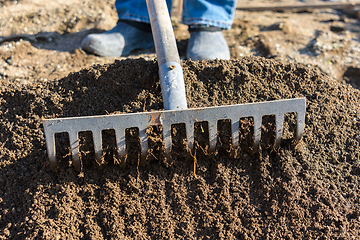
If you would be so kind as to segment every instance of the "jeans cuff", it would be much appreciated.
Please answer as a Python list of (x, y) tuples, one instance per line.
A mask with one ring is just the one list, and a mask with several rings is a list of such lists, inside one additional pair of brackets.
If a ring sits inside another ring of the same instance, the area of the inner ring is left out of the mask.
[(232, 23), (221, 21), (212, 20), (199, 18), (194, 18), (190, 19), (183, 19), (182, 22), (183, 24), (188, 25), (202, 25), (216, 27), (220, 28), (223, 30), (227, 30), (231, 28), (232, 24)]
[(212, 32), (221, 31), (224, 29), (222, 28), (213, 26), (202, 24), (193, 24), (188, 26), (188, 29), (190, 33), (195, 32), (203, 31)]
[(150, 24), (142, 22), (137, 21), (127, 20), (120, 19), (119, 18), (118, 23), (121, 22), (125, 23), (140, 30), (144, 32), (151, 32), (151, 28)]

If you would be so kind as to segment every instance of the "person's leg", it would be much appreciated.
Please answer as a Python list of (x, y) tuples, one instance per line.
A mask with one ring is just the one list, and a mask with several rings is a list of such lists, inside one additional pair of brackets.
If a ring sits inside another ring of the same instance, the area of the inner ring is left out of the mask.
[[(146, 0), (116, 0), (115, 3), (115, 7), (117, 11), (119, 20), (127, 20), (145, 23), (150, 24), (150, 22), (147, 8), (146, 4)], [(169, 11), (171, 8), (171, 0), (166, 0)]]
[(183, 13), (183, 23), (187, 25), (199, 24), (217, 27), (224, 29), (230, 29), (233, 21), (236, 5), (236, 0), (184, 0)]
[(184, 0), (183, 13), (183, 23), (189, 25), (190, 37), (187, 52), (187, 58), (194, 60), (205, 60), (218, 58), (221, 59), (230, 59), (230, 52), (226, 41), (222, 33), (222, 29), (230, 29), (233, 21), (236, 4), (236, 0)]
[[(154, 46), (146, 2), (145, 0), (116, 0), (115, 5), (118, 15), (119, 20), (116, 26), (112, 29), (106, 32), (99, 34), (91, 34), (85, 37), (82, 42), (82, 48), (87, 52), (102, 56), (111, 56), (116, 57), (129, 55), (134, 49), (146, 49), (151, 48)], [(167, 0), (168, 4), (171, 0)]]

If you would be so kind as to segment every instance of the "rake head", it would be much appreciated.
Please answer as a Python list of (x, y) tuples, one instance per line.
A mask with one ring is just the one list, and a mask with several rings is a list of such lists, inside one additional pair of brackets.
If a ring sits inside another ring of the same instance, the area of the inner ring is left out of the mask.
[(294, 112), (297, 114), (295, 140), (300, 140), (304, 130), (305, 123), (306, 101), (305, 97), (293, 99), (244, 104), (177, 110), (160, 111), (137, 113), (82, 117), (63, 118), (43, 120), (47, 149), (50, 165), (53, 170), (57, 170), (57, 164), (55, 146), (55, 133), (60, 133), (67, 132), (69, 136), (71, 152), (74, 166), (77, 171), (82, 171), (82, 164), (79, 154), (79, 140), (78, 133), (84, 131), (91, 131), (93, 136), (95, 155), (96, 160), (100, 162), (102, 154), (102, 130), (114, 129), (115, 133), (118, 154), (120, 159), (126, 154), (125, 133), (125, 129), (137, 127), (139, 131), (141, 150), (141, 155), (146, 156), (148, 149), (148, 143), (146, 130), (149, 126), (162, 125), (165, 150), (166, 155), (171, 154), (171, 125), (185, 123), (188, 148), (190, 151), (194, 146), (194, 123), (208, 121), (209, 133), (209, 150), (215, 150), (217, 139), (217, 122), (220, 120), (231, 119), (232, 147), (238, 147), (240, 135), (239, 126), (240, 118), (249, 117), (253, 117), (254, 125), (253, 149), (257, 149), (261, 138), (261, 131), (262, 117), (266, 115), (275, 115), (276, 129), (275, 144), (279, 145), (283, 132), (284, 113)]

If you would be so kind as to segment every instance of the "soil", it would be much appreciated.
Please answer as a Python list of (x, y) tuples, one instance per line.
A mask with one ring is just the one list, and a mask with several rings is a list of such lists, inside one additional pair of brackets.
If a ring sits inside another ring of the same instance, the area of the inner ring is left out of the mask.
[[(264, 134), (259, 150), (251, 155), (246, 149), (251, 131), (251, 119), (243, 119), (241, 126), (243, 145), (237, 150), (227, 144), (228, 121), (218, 126), (225, 134), (216, 153), (208, 154), (206, 150), (206, 124), (197, 127), (198, 150), (195, 155), (186, 157), (175, 152), (172, 163), (161, 161), (161, 139), (155, 135), (162, 129), (154, 129), (153, 156), (140, 165), (136, 153), (136, 130), (130, 129), (127, 135), (134, 143), (129, 159), (125, 164), (120, 164), (112, 156), (114, 151), (113, 132), (108, 132), (104, 141), (107, 154), (101, 164), (94, 162), (91, 135), (83, 132), (81, 136), (84, 171), (78, 174), (72, 166), (66, 134), (58, 136), (57, 146), (60, 169), (53, 173), (48, 164), (42, 120), (48, 118), (83, 116), (147, 111), (163, 109), (154, 50), (137, 51), (127, 58), (104, 58), (88, 55), (79, 48), (81, 40), (89, 32), (98, 32), (111, 28), (117, 21), (112, 1), (38, 1), (6, 1), (0, 1), (0, 117), (0, 239), (277, 239), (357, 239), (360, 234), (360, 142), (359, 39), (360, 21), (348, 13), (331, 9), (324, 9), (295, 12), (253, 12), (237, 11), (232, 29), (224, 32), (230, 47), (232, 59), (228, 61), (218, 60), (197, 62), (182, 60), (189, 108), (307, 97), (306, 127), (302, 140), (296, 146), (292, 141), (295, 114), (288, 114), (285, 119), (285, 132), (280, 148), (274, 148), (270, 137), (274, 119), (270, 117), (264, 118)], [(180, 55), (184, 59), (188, 35), (187, 28), (175, 19), (174, 24)]]

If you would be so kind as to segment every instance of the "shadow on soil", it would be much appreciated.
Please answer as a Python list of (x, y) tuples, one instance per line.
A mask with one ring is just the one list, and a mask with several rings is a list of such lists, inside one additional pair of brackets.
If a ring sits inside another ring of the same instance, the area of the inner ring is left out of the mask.
[(343, 80), (344, 78), (346, 82), (350, 84), (355, 88), (360, 89), (360, 69), (359, 67), (355, 67), (349, 66), (351, 67), (347, 67), (343, 75)]
[(97, 29), (92, 29), (88, 30), (85, 30), (73, 33), (64, 33), (62, 34), (56, 31), (54, 32), (40, 32), (34, 35), (22, 34), (12, 35), (4, 37), (0, 36), (0, 44), (6, 42), (14, 41), (18, 41), (22, 39), (30, 42), (34, 47), (48, 50), (52, 50), (62, 52), (70, 52), (78, 48), (80, 48), (82, 39), (87, 35), (93, 33), (99, 33), (104, 31)]
[[(64, 33), (62, 34), (56, 31), (54, 32), (40, 32), (36, 34), (32, 35), (24, 34), (20, 34), (8, 36), (0, 36), (0, 44), (7, 42), (23, 40), (28, 41), (35, 47), (37, 48), (56, 51), (61, 52), (72, 52), (76, 49), (80, 49), (83, 38), (89, 34), (96, 33), (100, 33), (105, 31), (94, 28), (93, 29), (85, 30), (73, 33)], [(185, 40), (177, 40), (177, 45), (179, 53), (181, 59), (186, 59), (186, 52), (188, 41), (187, 39)], [(134, 50), (130, 55), (153, 54), (155, 53), (155, 48), (154, 48), (142, 50), (138, 49)]]

